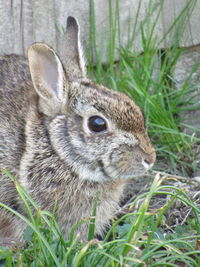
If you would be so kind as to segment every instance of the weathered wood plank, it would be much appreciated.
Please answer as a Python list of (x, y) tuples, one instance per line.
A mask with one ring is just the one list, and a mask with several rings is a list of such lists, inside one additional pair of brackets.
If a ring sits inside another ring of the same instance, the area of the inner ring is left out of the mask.
[[(65, 27), (67, 16), (72, 15), (76, 16), (80, 21), (82, 38), (85, 43), (88, 39), (89, 25), (89, 4), (91, 0), (24, 0), (0, 0), (0, 54), (10, 53), (25, 54), (27, 47), (34, 42), (45, 42), (57, 49), (60, 50), (62, 35), (60, 29)], [(126, 43), (132, 40), (135, 51), (142, 51), (140, 25), (146, 21), (146, 29), (155, 21), (161, 0), (119, 0), (120, 22), (121, 35), (120, 40), (122, 45), (128, 44)], [(163, 8), (155, 26), (155, 35), (160, 39), (183, 9), (186, 4), (191, 5), (195, 0), (164, 0), (163, 4)], [(183, 38), (181, 39), (180, 46), (192, 46), (200, 43), (200, 0), (196, 0), (196, 4), (191, 16), (189, 15), (190, 11), (189, 5), (185, 13), (187, 18), (185, 24), (181, 21), (176, 25), (183, 26)], [(104, 43), (109, 36), (109, 0), (93, 0), (95, 6), (97, 33), (97, 39), (99, 47)], [(160, 47), (168, 47), (172, 33), (166, 40), (160, 44)], [(115, 15), (115, 6), (116, 0), (111, 0), (112, 6), (113, 18)], [(175, 30), (173, 34), (178, 34)]]
[(62, 36), (61, 28), (65, 28), (67, 17), (70, 15), (76, 16), (85, 29), (82, 32), (82, 39), (86, 40), (88, 35), (89, 7), (89, 2), (81, 0), (74, 1), (70, 0), (15, 0), (0, 0), (0, 54), (8, 54), (12, 53), (21, 54), (25, 54), (28, 47), (34, 42), (45, 42), (54, 47), (59, 49)]

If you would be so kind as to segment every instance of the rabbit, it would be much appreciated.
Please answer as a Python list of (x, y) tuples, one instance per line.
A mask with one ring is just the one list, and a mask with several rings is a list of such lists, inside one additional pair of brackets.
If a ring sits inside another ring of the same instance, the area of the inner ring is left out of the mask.
[[(55, 51), (45, 43), (33, 43), (28, 50), (28, 60), (22, 56), (12, 55), (0, 56), (0, 168), (8, 170), (19, 182), (41, 208), (50, 211), (54, 211), (56, 201), (56, 218), (65, 237), (72, 226), (84, 218), (90, 218), (97, 192), (99, 192), (96, 215), (95, 235), (102, 235), (111, 218), (118, 208), (123, 195), (124, 188), (131, 179), (142, 175), (153, 166), (156, 156), (155, 151), (148, 136), (144, 121), (143, 113), (133, 100), (124, 94), (94, 83), (86, 77), (85, 65), (79, 37), (79, 25), (75, 17), (68, 17), (66, 31), (63, 40), (63, 48), (59, 58)], [(23, 240), (23, 232), (26, 226), (18, 217), (0, 206), (0, 242), (7, 240)], [(16, 211), (26, 216), (26, 210), (23, 205), (13, 183), (5, 174), (1, 172), (0, 181), (0, 202), (7, 205)], [(89, 222), (88, 220), (77, 229), (81, 239), (86, 239)]]

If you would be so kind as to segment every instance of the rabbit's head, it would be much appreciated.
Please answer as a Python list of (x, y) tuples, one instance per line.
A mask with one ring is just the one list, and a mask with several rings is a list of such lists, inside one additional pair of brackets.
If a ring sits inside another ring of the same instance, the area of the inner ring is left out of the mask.
[(104, 181), (109, 181), (117, 179), (127, 179), (144, 174), (153, 164), (155, 160), (155, 153), (146, 131), (143, 114), (138, 106), (124, 94), (110, 90), (101, 85), (97, 85), (86, 78), (85, 73), (84, 63), (79, 41), (79, 29), (77, 21), (73, 18), (69, 16), (67, 24), (67, 33), (64, 37), (64, 51), (61, 55), (62, 63), (54, 51), (47, 45), (39, 43), (33, 44), (28, 51), (28, 56), (31, 75), (33, 84), (38, 96), (38, 114), (44, 117), (51, 144), (55, 152), (59, 155), (60, 159), (64, 162), (79, 179), (99, 182)]

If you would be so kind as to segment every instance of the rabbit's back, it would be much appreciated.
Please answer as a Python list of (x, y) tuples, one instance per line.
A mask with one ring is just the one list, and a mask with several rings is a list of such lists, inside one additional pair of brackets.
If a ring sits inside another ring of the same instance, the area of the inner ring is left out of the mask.
[(25, 140), (24, 131), (25, 119), (28, 108), (33, 101), (34, 95), (34, 91), (31, 84), (30, 75), (27, 61), (24, 57), (12, 55), (0, 57), (0, 126), (0, 168), (6, 168), (9, 170), (15, 170), (14, 173), (17, 174), (18, 169), (20, 161), (24, 148), (24, 144)]
[[(30, 105), (35, 91), (32, 88), (27, 60), (21, 56), (9, 55), (9, 56), (0, 56), (0, 135), (0, 168), (10, 171), (15, 178), (19, 179), (19, 169), (21, 158), (25, 148), (25, 136), (24, 132), (25, 124), (25, 119), (29, 105)], [(17, 200), (18, 196), (13, 182), (5, 175), (1, 171), (0, 176), (0, 201), (17, 211), (23, 213)], [(1, 219), (0, 222), (0, 239), (9, 236), (14, 237), (19, 235), (18, 226), (22, 224), (10, 213), (10, 215), (4, 208), (0, 208)]]

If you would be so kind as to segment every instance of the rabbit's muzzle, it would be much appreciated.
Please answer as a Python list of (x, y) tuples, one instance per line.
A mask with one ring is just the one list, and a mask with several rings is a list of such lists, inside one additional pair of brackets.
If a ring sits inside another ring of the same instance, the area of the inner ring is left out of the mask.
[(152, 167), (155, 161), (156, 157), (154, 150), (149, 154), (145, 152), (141, 149), (139, 145), (132, 146), (126, 145), (124, 144), (119, 147), (113, 151), (110, 155), (110, 161), (109, 166), (105, 167), (105, 170), (107, 174), (111, 177), (115, 176), (115, 180), (116, 178), (123, 179), (127, 179), (142, 175)]

